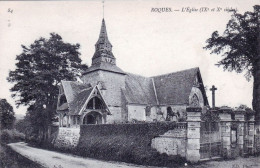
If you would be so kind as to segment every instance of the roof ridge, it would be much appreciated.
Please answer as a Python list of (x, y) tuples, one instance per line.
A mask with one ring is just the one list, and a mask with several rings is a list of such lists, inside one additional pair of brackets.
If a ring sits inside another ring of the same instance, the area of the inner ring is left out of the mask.
[(199, 67), (193, 67), (195, 68), (184, 69), (186, 70), (181, 70), (173, 72), (160, 75), (152, 76), (150, 78), (160, 77), (169, 75), (178, 73), (186, 71), (190, 71), (194, 69), (194, 70), (197, 69), (199, 70)]
[(126, 72), (127, 75), (131, 75), (144, 78), (150, 79), (150, 77), (148, 77), (137, 74)]
[(61, 80), (61, 82), (71, 83), (84, 86), (88, 86), (88, 84), (86, 83), (81, 83), (77, 81), (73, 81)]

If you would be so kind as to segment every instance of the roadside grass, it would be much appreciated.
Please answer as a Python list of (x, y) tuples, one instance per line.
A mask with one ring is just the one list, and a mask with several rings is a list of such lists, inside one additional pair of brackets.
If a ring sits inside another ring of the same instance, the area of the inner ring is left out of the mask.
[(25, 157), (14, 151), (8, 146), (6, 144), (0, 143), (0, 167), (3, 168), (43, 168), (42, 166), (36, 163)]
[(25, 135), (22, 133), (21, 133), (14, 129), (5, 129), (0, 131), (0, 167), (3, 168), (43, 168), (42, 166), (30, 160), (14, 151), (8, 146), (6, 145), (9, 143), (17, 142), (26, 140), (25, 139)]

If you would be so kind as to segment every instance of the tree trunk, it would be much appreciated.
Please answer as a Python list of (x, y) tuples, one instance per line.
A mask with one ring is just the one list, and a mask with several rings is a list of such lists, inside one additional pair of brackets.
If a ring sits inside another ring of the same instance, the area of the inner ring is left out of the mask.
[(253, 68), (253, 75), (254, 79), (253, 88), (253, 100), (252, 104), (253, 108), (256, 112), (255, 119), (255, 121), (260, 123), (260, 21), (259, 23), (260, 19), (259, 12), (257, 12), (258, 16), (257, 29), (258, 27), (257, 41), (258, 45), (257, 50), (257, 58), (255, 64)]
[(258, 61), (259, 63), (259, 69), (258, 67), (254, 74), (253, 92), (253, 102), (252, 104), (253, 108), (256, 112), (255, 118), (256, 116), (256, 121), (260, 122), (260, 61)]

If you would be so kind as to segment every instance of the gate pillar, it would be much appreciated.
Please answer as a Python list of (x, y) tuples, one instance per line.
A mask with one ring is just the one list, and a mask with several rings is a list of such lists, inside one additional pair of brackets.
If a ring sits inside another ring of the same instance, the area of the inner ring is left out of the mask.
[(227, 158), (231, 158), (231, 125), (232, 121), (231, 117), (232, 109), (230, 108), (221, 108), (219, 111), (220, 123), (221, 127), (221, 131), (222, 149), (222, 156)]
[(244, 151), (245, 137), (245, 133), (244, 135), (245, 129), (244, 131), (245, 123), (245, 113), (246, 113), (244, 109), (237, 109), (235, 110), (234, 111), (235, 116), (235, 120), (238, 124), (237, 137), (237, 143), (239, 147), (239, 152), (240, 156), (244, 156)]
[(200, 130), (201, 114), (202, 108), (198, 107), (188, 107), (186, 108), (187, 114), (187, 142), (186, 155), (186, 159), (191, 162), (198, 162), (200, 159)]
[(254, 139), (255, 135), (255, 115), (249, 114), (247, 114), (248, 128), (248, 142), (249, 154), (254, 154), (255, 152), (255, 137)]

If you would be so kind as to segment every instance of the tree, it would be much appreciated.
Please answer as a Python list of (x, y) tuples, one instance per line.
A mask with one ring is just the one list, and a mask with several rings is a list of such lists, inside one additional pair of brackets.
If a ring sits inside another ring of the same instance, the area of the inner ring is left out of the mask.
[(211, 50), (211, 54), (221, 54), (224, 58), (218, 62), (217, 66), (223, 66), (223, 70), (234, 71), (240, 73), (246, 71), (245, 77), (249, 80), (252, 76), (253, 80), (253, 99), (252, 104), (253, 108), (256, 112), (256, 119), (260, 121), (260, 6), (255, 4), (253, 12), (245, 12), (244, 14), (240, 14), (235, 11), (233, 11), (231, 18), (227, 24), (226, 28), (222, 36), (219, 35), (218, 31), (213, 32), (210, 38), (206, 41), (207, 45), (203, 48)]
[(17, 61), (15, 70), (9, 73), (8, 81), (14, 83), (14, 85), (11, 89), (12, 97), (16, 98), (16, 106), (24, 105), (28, 106), (27, 114), (30, 119), (31, 116), (31, 125), (36, 131), (37, 129), (39, 135), (43, 132), (45, 133), (43, 139), (46, 138), (48, 126), (52, 122), (55, 112), (58, 93), (58, 85), (61, 80), (74, 80), (83, 71), (87, 69), (87, 65), (81, 64), (80, 54), (79, 51), (80, 45), (75, 43), (75, 45), (63, 42), (61, 36), (55, 33), (51, 33), (49, 39), (42, 38), (42, 37), (34, 41), (34, 43), (27, 47), (22, 45), (23, 50), (21, 54), (17, 55), (16, 59)]
[(13, 128), (13, 127), (15, 120), (13, 108), (7, 101), (6, 99), (0, 99), (0, 130), (5, 129), (9, 129)]

